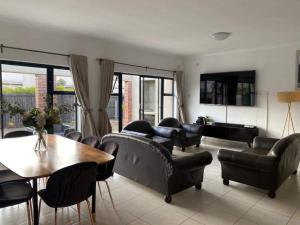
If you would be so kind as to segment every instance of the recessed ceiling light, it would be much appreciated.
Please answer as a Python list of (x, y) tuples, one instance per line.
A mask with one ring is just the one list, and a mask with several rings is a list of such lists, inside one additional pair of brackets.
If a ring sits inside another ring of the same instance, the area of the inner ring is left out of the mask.
[(212, 39), (213, 38), (215, 40), (224, 40), (228, 38), (230, 35), (231, 37), (231, 33), (229, 32), (216, 32), (218, 33), (214, 33), (210, 35)]

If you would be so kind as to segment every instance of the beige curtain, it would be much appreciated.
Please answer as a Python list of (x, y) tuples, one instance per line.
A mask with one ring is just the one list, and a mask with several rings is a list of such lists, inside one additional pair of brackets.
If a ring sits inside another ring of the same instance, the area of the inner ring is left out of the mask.
[(98, 130), (99, 134), (101, 137), (108, 133), (111, 133), (112, 129), (108, 116), (106, 109), (109, 102), (112, 91), (112, 87), (114, 72), (114, 61), (110, 60), (103, 59), (101, 60), (100, 61), (100, 94), (99, 113), (99, 117)]
[(90, 105), (89, 97), (88, 74), (88, 68), (87, 57), (85, 56), (75, 55), (71, 55), (69, 59), (69, 62), (74, 82), (75, 92), (82, 110), (81, 117), (81, 131), (84, 137), (88, 136), (93, 135), (97, 136), (97, 134), (94, 121), (92, 115)]
[(174, 77), (175, 84), (176, 90), (177, 109), (177, 118), (180, 122), (184, 123), (186, 122), (185, 111), (184, 105), (183, 102), (183, 71), (176, 71)]

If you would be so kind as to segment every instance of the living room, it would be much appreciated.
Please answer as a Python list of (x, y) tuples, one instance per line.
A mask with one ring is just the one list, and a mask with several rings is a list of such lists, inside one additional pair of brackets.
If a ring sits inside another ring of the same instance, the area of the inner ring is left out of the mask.
[(1, 98), (0, 181), (0, 224), (120, 224), (141, 225), (178, 224), (189, 225), (232, 224), (245, 225), (300, 224), (300, 176), (297, 172), (300, 157), (299, 116), (300, 104), (300, 41), (299, 14), (300, 4), (297, 0), (283, 1), (266, 0), (262, 1), (217, 0), (181, 1), (104, 1), (72, 2), (67, 0), (46, 2), (30, 0), (25, 3), (11, 0), (2, 2), (0, 9), (0, 91)]

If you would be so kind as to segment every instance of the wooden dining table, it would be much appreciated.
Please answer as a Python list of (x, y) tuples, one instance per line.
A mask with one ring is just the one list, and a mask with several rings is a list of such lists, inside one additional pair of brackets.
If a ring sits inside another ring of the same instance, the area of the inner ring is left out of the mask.
[[(33, 196), (33, 219), (34, 225), (39, 225), (38, 202), (38, 190), (37, 179), (49, 176), (58, 170), (68, 166), (83, 162), (95, 162), (99, 164), (104, 164), (114, 159), (114, 156), (111, 155), (84, 144), (56, 135), (48, 134), (46, 138), (47, 146), (46, 151), (42, 151), (38, 152), (34, 150), (35, 145), (38, 137), (34, 135), (25, 137), (4, 139), (0, 139), (0, 163), (1, 163), (10, 170), (22, 177), (32, 180)], [(92, 205), (92, 211), (95, 219), (96, 205), (96, 181), (93, 186)]]

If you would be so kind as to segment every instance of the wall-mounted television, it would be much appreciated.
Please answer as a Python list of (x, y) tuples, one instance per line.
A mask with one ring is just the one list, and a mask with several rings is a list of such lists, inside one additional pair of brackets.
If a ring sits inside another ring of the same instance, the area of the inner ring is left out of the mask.
[(256, 73), (255, 69), (250, 71), (237, 71), (233, 72), (211, 73), (200, 74), (200, 103), (203, 104), (229, 105), (236, 106), (255, 106), (255, 83)]

